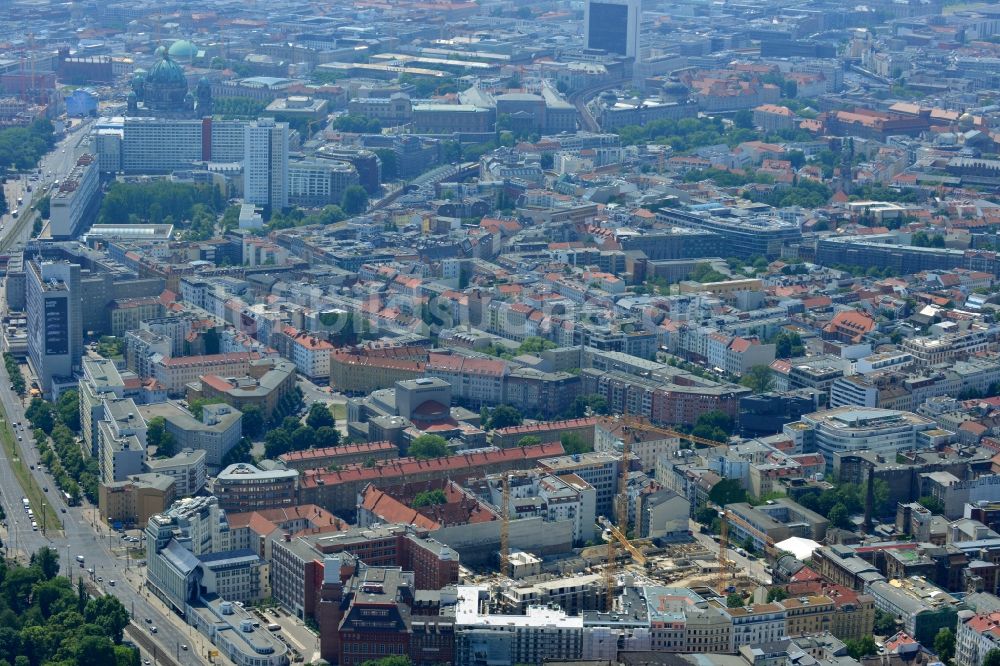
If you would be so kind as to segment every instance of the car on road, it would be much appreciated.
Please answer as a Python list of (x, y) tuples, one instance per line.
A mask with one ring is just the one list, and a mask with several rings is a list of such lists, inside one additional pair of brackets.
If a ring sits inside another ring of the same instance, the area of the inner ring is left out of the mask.
[[(35, 468), (36, 467), (32, 464), (28, 466), (31, 468), (29, 469), (34, 470)], [(20, 442), (20, 437), (18, 437), (18, 438)]]
[(94, 568), (88, 568), (87, 570), (88, 574), (89, 574), (93, 575), (95, 572)]
[(158, 631), (156, 626), (155, 625), (150, 627), (150, 632), (154, 634)]
[(102, 576), (98, 576), (97, 579), (98, 582), (103, 582), (103, 578)]
[(43, 489), (43, 491), (47, 493), (49, 490), (47, 486), (44, 486)]
[(187, 644), (181, 644), (181, 646), (180, 646), (182, 650), (186, 651), (189, 649)]
[(145, 666), (149, 666), (151, 663), (149, 659), (147, 658), (148, 659), (143, 659), (143, 663)]
[(60, 509), (61, 513), (67, 513), (67, 511), (66, 507), (61, 507)]
[(116, 581), (113, 579), (112, 579), (108, 581), (109, 586), (113, 587), (116, 585)]
[(146, 623), (148, 624), (152, 624), (152, 620), (150, 617), (146, 617), (145, 620)]

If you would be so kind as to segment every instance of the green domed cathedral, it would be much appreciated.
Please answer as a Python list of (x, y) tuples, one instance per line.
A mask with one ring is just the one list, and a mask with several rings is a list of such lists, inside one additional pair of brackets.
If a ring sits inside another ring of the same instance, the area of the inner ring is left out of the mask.
[(182, 67), (173, 57), (175, 53), (185, 59), (189, 59), (189, 48), (195, 48), (188, 42), (181, 40), (173, 44), (169, 50), (162, 46), (158, 47), (156, 51), (157, 61), (145, 72), (137, 71), (132, 82), (132, 91), (128, 97), (128, 115), (185, 116), (205, 115), (211, 113), (211, 88), (206, 80), (199, 81), (196, 92), (189, 92), (187, 78)]

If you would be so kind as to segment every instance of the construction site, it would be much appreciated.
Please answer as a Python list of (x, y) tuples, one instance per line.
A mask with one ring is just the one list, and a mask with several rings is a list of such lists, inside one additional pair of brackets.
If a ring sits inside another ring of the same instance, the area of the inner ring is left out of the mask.
[[(770, 580), (755, 580), (729, 557), (729, 519), (723, 507), (716, 507), (720, 520), (720, 533), (716, 541), (696, 538), (693, 530), (687, 530), (687, 538), (659, 545), (650, 539), (632, 538), (635, 526), (630, 523), (627, 485), (632, 437), (622, 436), (620, 472), (614, 503), (615, 521), (601, 515), (597, 521), (602, 543), (582, 548), (570, 556), (543, 560), (533, 554), (513, 549), (510, 542), (511, 505), (511, 474), (502, 475), (502, 494), (499, 503), (501, 525), (500, 532), (499, 573), (479, 575), (464, 570), (467, 583), (488, 585), (493, 591), (493, 603), (497, 611), (522, 614), (529, 605), (557, 605), (568, 613), (588, 611), (617, 612), (616, 604), (624, 603), (624, 588), (636, 585), (647, 585), (689, 589), (706, 599), (736, 593), (746, 597)], [(624, 430), (631, 428), (688, 441), (694, 446), (713, 447), (719, 443), (623, 417)]]

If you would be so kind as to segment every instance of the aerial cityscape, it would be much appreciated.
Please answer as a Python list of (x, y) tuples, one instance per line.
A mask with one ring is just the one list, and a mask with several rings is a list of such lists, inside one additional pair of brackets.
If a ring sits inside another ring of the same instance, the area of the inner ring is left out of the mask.
[(1000, 666), (1000, 3), (951, 0), (794, 1), (622, 0), (390, 0), (237, 2), (0, 0), (0, 666)]

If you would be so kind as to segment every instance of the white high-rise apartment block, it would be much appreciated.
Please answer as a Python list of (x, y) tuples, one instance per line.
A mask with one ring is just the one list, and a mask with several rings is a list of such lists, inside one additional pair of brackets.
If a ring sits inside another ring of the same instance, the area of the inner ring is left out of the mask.
[(274, 211), (288, 206), (288, 152), (289, 132), (288, 123), (276, 122), (272, 119), (263, 118), (249, 123), (244, 129), (244, 202), (259, 205), (270, 205)]

